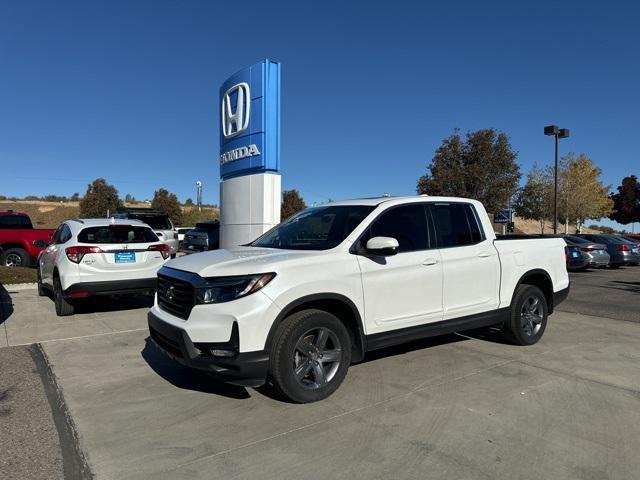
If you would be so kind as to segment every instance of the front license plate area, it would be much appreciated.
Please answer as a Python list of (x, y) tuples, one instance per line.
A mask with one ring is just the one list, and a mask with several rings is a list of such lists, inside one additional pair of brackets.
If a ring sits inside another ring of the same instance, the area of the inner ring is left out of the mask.
[(115, 263), (135, 263), (136, 261), (136, 257), (135, 252), (117, 252), (113, 255), (115, 255)]

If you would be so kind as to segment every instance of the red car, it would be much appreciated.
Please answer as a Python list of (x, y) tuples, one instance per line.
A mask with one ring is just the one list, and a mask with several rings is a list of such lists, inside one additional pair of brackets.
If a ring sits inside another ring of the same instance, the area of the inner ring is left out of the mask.
[(9, 267), (20, 266), (24, 267), (34, 265), (39, 253), (52, 241), (55, 230), (51, 229), (34, 229), (29, 216), (23, 213), (18, 213), (10, 210), (0, 212), (0, 266), (5, 266)]

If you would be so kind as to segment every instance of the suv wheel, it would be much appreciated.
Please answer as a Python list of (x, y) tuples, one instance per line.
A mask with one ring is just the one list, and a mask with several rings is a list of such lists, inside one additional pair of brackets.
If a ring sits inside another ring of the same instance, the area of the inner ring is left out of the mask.
[(351, 359), (351, 337), (345, 325), (335, 316), (325, 311), (311, 309), (295, 313), (288, 317), (279, 325), (274, 338), (270, 363), (270, 377), (276, 389), (286, 398), (297, 403), (306, 403), (321, 400), (331, 395), (339, 386), (345, 378)]
[(504, 327), (503, 332), (506, 339), (515, 344), (520, 345), (532, 345), (538, 342), (542, 336), (546, 328), (548, 316), (548, 310), (546, 298), (540, 289), (536, 286), (523, 284), (517, 287), (511, 306), (511, 314), (509, 322)]
[(28, 267), (30, 262), (29, 261), (30, 259), (28, 253), (24, 249), (20, 248), (11, 248), (2, 252), (0, 262), (2, 266), (11, 267)]
[(38, 296), (42, 297), (47, 295), (47, 292), (45, 287), (42, 282), (40, 268), (38, 265), (37, 270), (37, 290)]
[(74, 306), (71, 304), (64, 298), (60, 281), (59, 277), (55, 275), (54, 280), (54, 299), (56, 314), (59, 316), (66, 316), (73, 315), (75, 310)]

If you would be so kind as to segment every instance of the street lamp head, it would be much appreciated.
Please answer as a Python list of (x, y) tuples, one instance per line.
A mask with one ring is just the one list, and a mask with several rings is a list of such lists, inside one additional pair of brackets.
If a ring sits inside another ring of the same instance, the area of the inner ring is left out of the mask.
[(569, 137), (569, 129), (566, 129), (564, 128), (559, 130), (558, 135), (559, 138), (565, 138)]
[(549, 126), (545, 126), (544, 129), (544, 134), (549, 136), (558, 134), (560, 129), (559, 128), (557, 125), (551, 125)]

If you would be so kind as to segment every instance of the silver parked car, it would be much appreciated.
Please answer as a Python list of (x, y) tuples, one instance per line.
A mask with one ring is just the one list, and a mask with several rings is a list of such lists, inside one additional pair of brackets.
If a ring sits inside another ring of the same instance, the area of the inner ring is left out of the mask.
[(605, 267), (609, 265), (610, 260), (610, 256), (607, 252), (607, 248), (605, 244), (599, 243), (577, 236), (572, 235), (568, 235), (563, 237), (568, 244), (572, 244), (578, 247), (582, 253), (588, 257), (589, 261), (589, 266), (594, 267)]
[(636, 265), (640, 263), (640, 252), (636, 244), (630, 242), (622, 239), (618, 236), (614, 235), (598, 234), (580, 234), (575, 236), (606, 245), (610, 258), (610, 267), (616, 268), (625, 265)]

